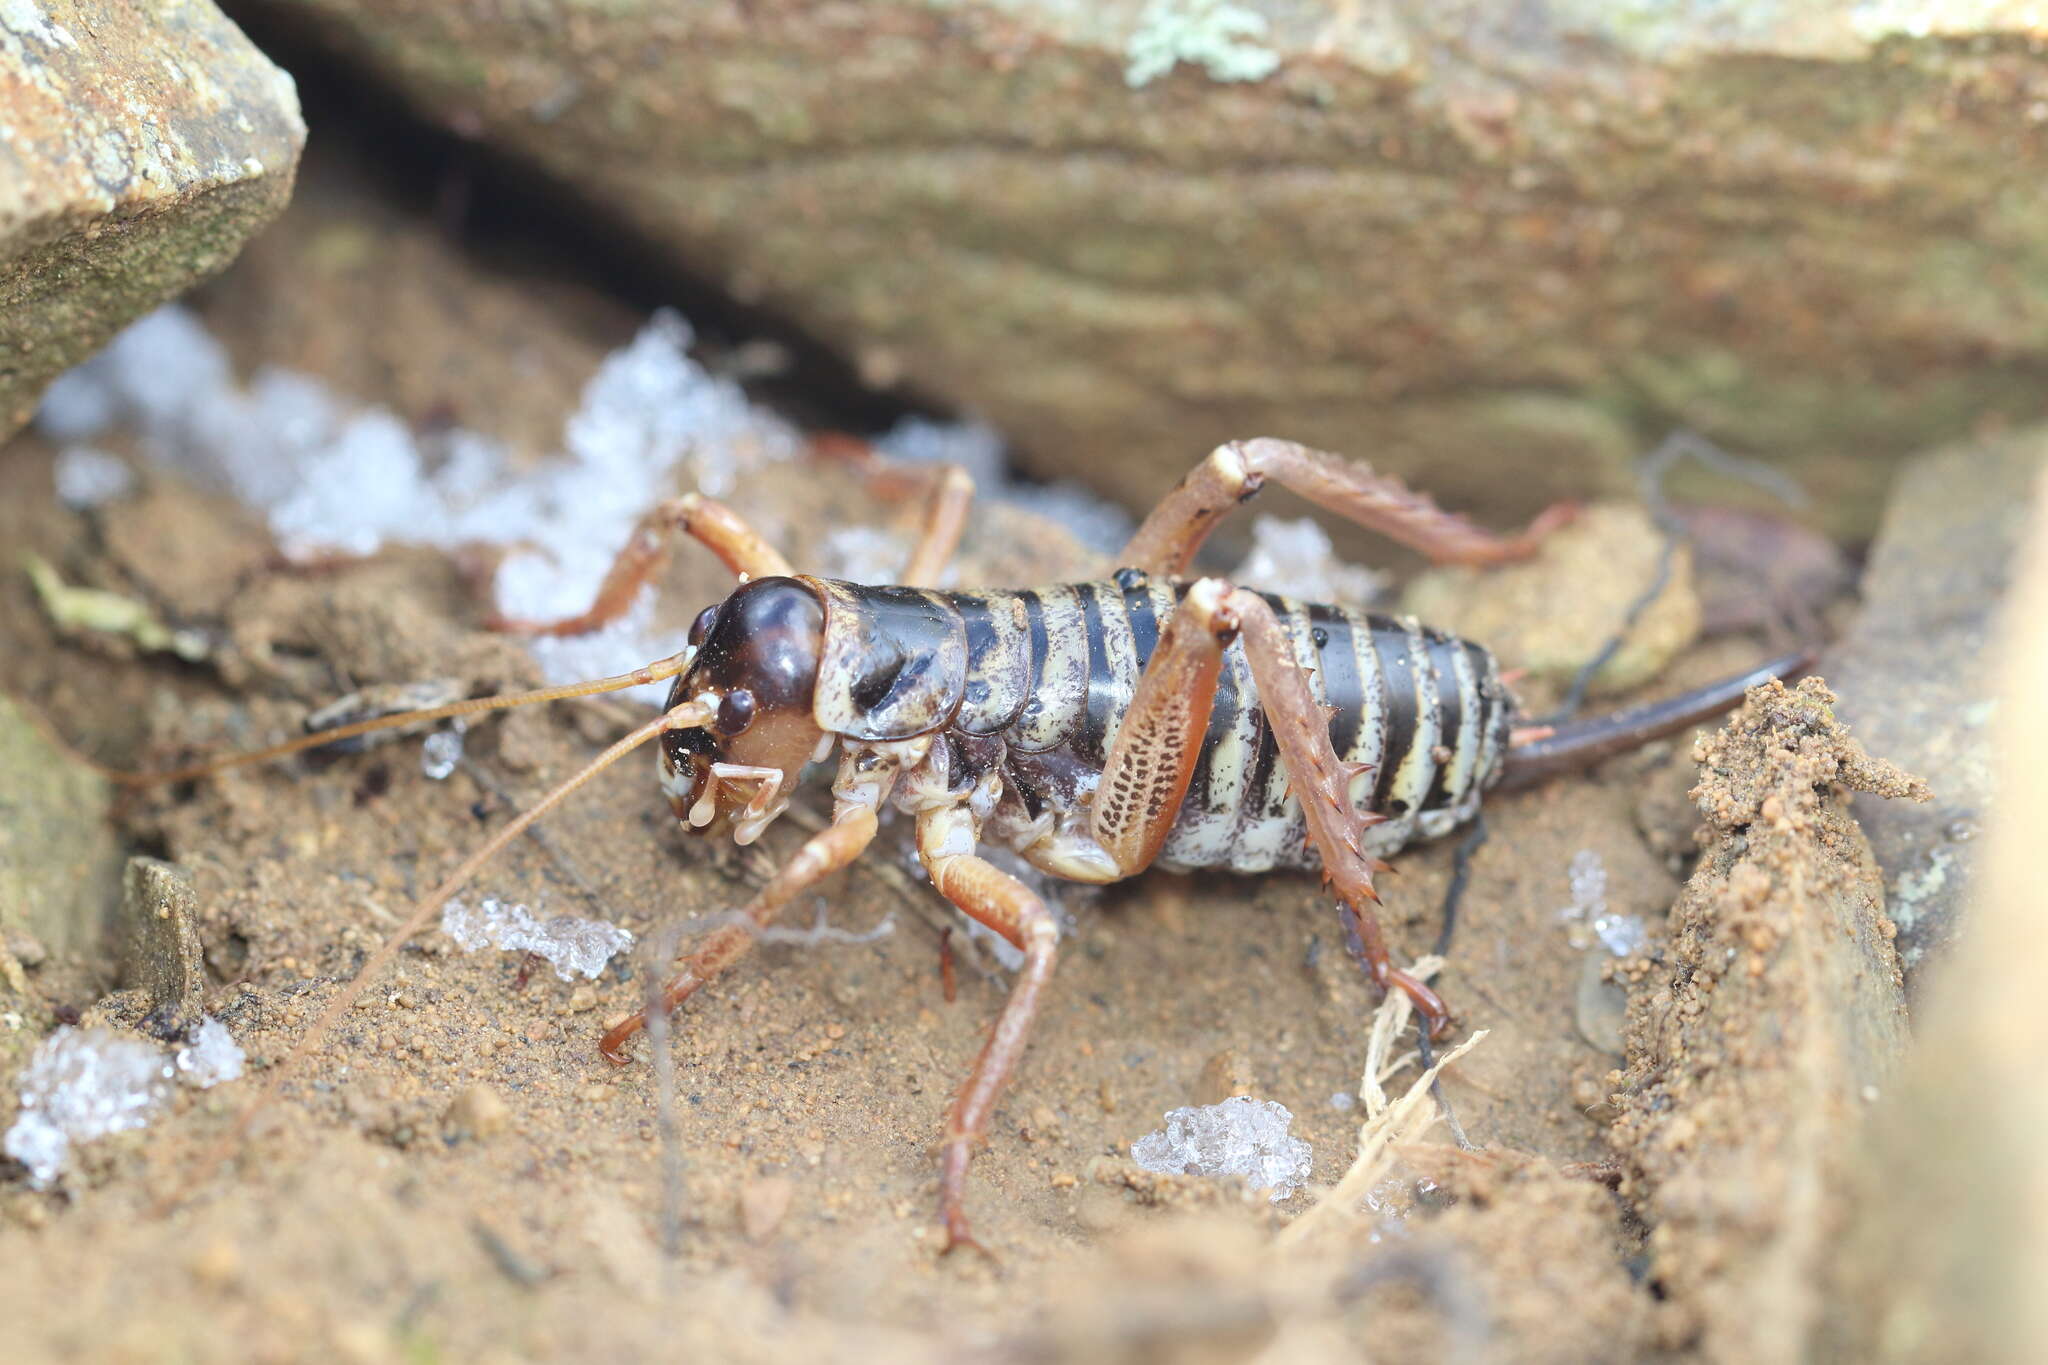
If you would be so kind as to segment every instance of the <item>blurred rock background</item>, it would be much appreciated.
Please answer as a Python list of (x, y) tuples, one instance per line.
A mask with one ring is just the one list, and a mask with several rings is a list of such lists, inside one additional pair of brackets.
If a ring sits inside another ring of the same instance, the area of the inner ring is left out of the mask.
[(689, 275), (781, 318), (850, 360), (865, 383), (972, 411), (1010, 435), (1026, 464), (1142, 506), (1221, 438), (1279, 433), (1373, 459), (1480, 513), (1513, 521), (1559, 496), (1626, 489), (1629, 458), (1677, 424), (1794, 470), (1838, 534), (1870, 530), (1894, 459), (1935, 440), (2048, 410), (2048, 71), (2027, 6), (1979, 1), (1644, 6), (1558, 0), (1509, 6), (1417, 0), (1157, 0), (835, 3), (425, 5), (405, 0), (260, 0), (235, 10), (454, 133), (505, 153)]

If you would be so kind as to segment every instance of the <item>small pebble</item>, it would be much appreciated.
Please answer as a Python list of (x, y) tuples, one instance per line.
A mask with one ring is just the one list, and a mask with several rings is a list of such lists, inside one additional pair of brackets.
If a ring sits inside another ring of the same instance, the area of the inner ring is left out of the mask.
[(201, 1284), (217, 1290), (229, 1288), (240, 1272), (241, 1265), (239, 1256), (233, 1243), (225, 1239), (217, 1238), (194, 1254), (188, 1264), (191, 1274)]
[(793, 1182), (783, 1177), (763, 1177), (751, 1180), (742, 1186), (739, 1196), (740, 1215), (746, 1238), (758, 1244), (768, 1239), (784, 1219), (792, 1203), (795, 1190)]
[(461, 1091), (446, 1111), (444, 1125), (450, 1132), (468, 1135), (480, 1140), (490, 1138), (502, 1132), (510, 1125), (511, 1111), (506, 1101), (489, 1085), (478, 1083)]

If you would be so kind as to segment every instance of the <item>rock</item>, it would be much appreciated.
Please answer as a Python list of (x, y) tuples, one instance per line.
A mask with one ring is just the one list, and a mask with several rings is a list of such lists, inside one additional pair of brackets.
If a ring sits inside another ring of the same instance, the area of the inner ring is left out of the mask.
[(1998, 796), (1973, 882), (1969, 929), (1929, 971), (1916, 1014), (1917, 1049), (1897, 1084), (1874, 1098), (1857, 1144), (1861, 1199), (1855, 1222), (1841, 1232), (1827, 1341), (1814, 1358), (1882, 1362), (1945, 1360), (2037, 1360), (2048, 1358), (2048, 1304), (2037, 1290), (2048, 1276), (2048, 1165), (2040, 1137), (2048, 1128), (2048, 1092), (2041, 1061), (2048, 1053), (2048, 941), (2040, 932), (2040, 836), (2048, 821), (2048, 660), (2048, 484), (2034, 502), (2033, 542), (2004, 615), (2006, 635), (1991, 760)]
[[(1621, 630), (1635, 601), (1654, 584), (1665, 539), (1639, 505), (1615, 503), (1589, 507), (1574, 522), (1548, 536), (1533, 560), (1494, 569), (1445, 568), (1426, 572), (1408, 585), (1401, 607), (1427, 623), (1483, 643), (1500, 657), (1504, 666), (1525, 668), (1540, 682), (1561, 690)], [(1698, 635), (1701, 608), (1692, 588), (1690, 551), (1682, 545), (1674, 552), (1669, 582), (1628, 630), (1621, 647), (1594, 676), (1591, 690), (1596, 694), (1629, 690), (1653, 678)]]
[(710, 7), (539, 0), (515, 7), (443, 7), (398, 0), (270, 0), (253, 8), (373, 73), (460, 137), (480, 137), (577, 191), (689, 272), (788, 318), (848, 356), (873, 384), (903, 381), (981, 413), (1023, 443), (1043, 473), (1072, 473), (1133, 506), (1150, 503), (1217, 440), (1272, 433), (1370, 457), (1459, 505), (1512, 524), (1562, 494), (1626, 488), (1628, 455), (1684, 423), (1734, 448), (1770, 454), (1809, 484), (1836, 531), (1866, 531), (1876, 518), (1888, 462), (1988, 412), (2042, 412), (2048, 294), (2026, 282), (2048, 249), (2040, 203), (2048, 145), (2016, 134), (2048, 83), (2016, 8), (1950, 0), (1918, 5), (1523, 6), (1511, 23), (1473, 6), (1128, 0), (820, 6), (792, 0)]
[(1617, 981), (1608, 979), (1608, 966), (1615, 960), (1606, 950), (1590, 950), (1585, 953), (1574, 999), (1574, 1022), (1580, 1036), (1595, 1050), (1620, 1058), (1626, 1053), (1623, 1033), (1627, 1010), (1627, 992)]
[(104, 780), (51, 743), (13, 702), (0, 694), (0, 925), (16, 927), (49, 955), (91, 954), (101, 946), (119, 893), (119, 850), (106, 822), (108, 791)]
[(1922, 806), (1858, 799), (1855, 809), (1885, 874), (1909, 984), (1916, 988), (1921, 963), (1949, 947), (1971, 896), (1981, 831), (1993, 792), (1992, 767), (1999, 706), (1988, 661), (1999, 651), (1995, 628), (2004, 605), (2033, 485), (2048, 472), (2048, 429), (2036, 428), (1992, 440), (1968, 442), (1923, 456), (1904, 469), (1862, 582), (1863, 610), (1823, 661), (1823, 671), (1842, 697), (1840, 713), (1864, 743), (1928, 779), (1935, 800)]
[(748, 1180), (741, 1187), (738, 1198), (741, 1225), (748, 1240), (757, 1244), (767, 1241), (784, 1220), (793, 1202), (796, 1187), (789, 1179), (778, 1176), (765, 1176)]
[(244, 241), (276, 214), (288, 198), (305, 133), (293, 81), (266, 59), (209, 1), (55, 0), (0, 9), (0, 103), (8, 112), (0, 131), (0, 439), (27, 421), (47, 381), (91, 354), (121, 326), (228, 264)]
[(478, 1140), (487, 1140), (503, 1132), (510, 1125), (511, 1109), (505, 1100), (489, 1084), (475, 1083), (460, 1092), (446, 1110), (443, 1120), (443, 1130), (452, 1135), (471, 1137)]
[(1789, 689), (1775, 681), (1758, 688), (1719, 734), (1695, 746), (1703, 777), (1694, 795), (1708, 823), (1708, 842), (1699, 867), (1671, 911), (1672, 940), (1660, 963), (1633, 990), (1625, 1036), (1630, 1064), (1613, 1097), (1620, 1111), (1609, 1137), (1625, 1168), (1621, 1190), (1652, 1229), (1650, 1276), (1701, 1336), (1695, 1344), (1705, 1359), (1765, 1362), (1807, 1360), (1852, 1186), (1844, 1134), (1856, 1125), (1870, 1089), (1888, 1086), (1907, 1044), (1903, 989), (1877, 867), (1834, 787), (1925, 798), (1924, 784), (1861, 752), (1831, 712), (1833, 698), (1818, 678)]
[(1253, 1095), (1258, 1089), (1257, 1079), (1249, 1063), (1236, 1049), (1226, 1048), (1211, 1055), (1205, 1062), (1195, 1084), (1191, 1103), (1197, 1106), (1212, 1106), (1232, 1097)]
[(181, 1038), (202, 1019), (206, 971), (197, 924), (197, 902), (189, 877), (176, 865), (152, 857), (130, 857), (124, 874), (121, 919), (123, 985), (145, 989), (149, 1000), (144, 1028), (162, 1039)]

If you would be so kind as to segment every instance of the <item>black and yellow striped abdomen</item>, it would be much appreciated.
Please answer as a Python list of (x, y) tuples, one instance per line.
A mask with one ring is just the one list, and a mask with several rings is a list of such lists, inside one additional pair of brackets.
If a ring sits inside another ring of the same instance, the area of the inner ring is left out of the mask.
[[(951, 655), (964, 642), (964, 667), (948, 689), (946, 729), (1003, 741), (1005, 785), (1033, 811), (1070, 809), (1090, 791), (1161, 630), (1188, 585), (1125, 570), (1118, 578), (1016, 591), (950, 592), (829, 586), (849, 608), (915, 612), (936, 649)], [(1479, 795), (1499, 772), (1513, 707), (1488, 650), (1405, 619), (1262, 594), (1284, 624), (1316, 697), (1332, 709), (1329, 733), (1340, 760), (1374, 765), (1353, 782), (1353, 804), (1388, 817), (1368, 833), (1368, 852), (1384, 856), (1418, 837), (1439, 836), (1476, 812)], [(1243, 872), (1313, 865), (1300, 810), (1287, 791), (1287, 772), (1263, 717), (1241, 645), (1233, 644), (1226, 654), (1201, 755), (1161, 863), (1180, 868), (1226, 867)]]
[[(1475, 812), (1479, 793), (1496, 773), (1505, 744), (1512, 709), (1491, 654), (1479, 647), (1405, 620), (1263, 594), (1283, 623), (1318, 700), (1331, 708), (1332, 747), (1345, 762), (1374, 764), (1352, 787), (1354, 805), (1389, 817), (1368, 836), (1373, 853), (1388, 854), (1416, 837), (1440, 835)], [(1186, 582), (1150, 582), (1128, 573), (1122, 579), (1017, 594), (1033, 627), (1028, 646), (1037, 666), (1021, 717), (1004, 735), (1019, 754), (1059, 750), (1098, 771), (1163, 622), (1187, 587)], [(1244, 873), (1311, 864), (1302, 816), (1288, 792), (1286, 768), (1264, 718), (1241, 645), (1228, 649), (1201, 755), (1161, 862), (1181, 869), (1226, 866)], [(1053, 637), (1062, 628), (1070, 633), (1064, 645)]]

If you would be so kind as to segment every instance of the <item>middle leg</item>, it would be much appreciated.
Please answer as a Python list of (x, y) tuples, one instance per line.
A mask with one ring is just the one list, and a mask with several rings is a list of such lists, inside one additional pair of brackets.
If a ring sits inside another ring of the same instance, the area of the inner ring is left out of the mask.
[(908, 586), (935, 586), (942, 571), (957, 548), (963, 534), (975, 491), (973, 478), (957, 464), (945, 463), (936, 469), (924, 509), (920, 538), (898, 581)]
[(918, 851), (936, 889), (963, 913), (999, 933), (1026, 956), (1009, 996), (969, 1074), (949, 1107), (941, 1144), (940, 1213), (945, 1235), (944, 1253), (962, 1246), (982, 1249), (971, 1233), (964, 1207), (966, 1178), (975, 1148), (983, 1141), (998, 1097), (1024, 1052), (1040, 997), (1054, 970), (1058, 928), (1044, 902), (1024, 884), (975, 854), (975, 821), (965, 805), (929, 809), (918, 815)]

